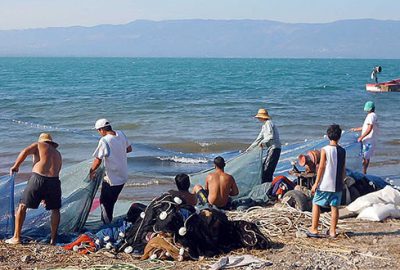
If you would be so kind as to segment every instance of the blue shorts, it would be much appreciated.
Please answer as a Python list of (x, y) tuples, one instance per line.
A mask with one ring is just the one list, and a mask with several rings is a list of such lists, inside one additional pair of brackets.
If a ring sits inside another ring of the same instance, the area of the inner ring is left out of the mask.
[(370, 160), (370, 158), (371, 158), (375, 151), (375, 145), (370, 143), (363, 143), (362, 146), (362, 155), (364, 159)]
[(314, 204), (325, 207), (329, 206), (333, 206), (336, 207), (340, 205), (341, 204), (342, 192), (333, 192), (323, 191), (317, 190), (313, 198), (313, 204)]

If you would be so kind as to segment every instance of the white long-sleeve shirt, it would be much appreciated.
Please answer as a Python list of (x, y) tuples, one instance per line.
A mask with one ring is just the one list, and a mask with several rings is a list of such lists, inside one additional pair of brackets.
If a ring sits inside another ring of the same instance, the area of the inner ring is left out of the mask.
[(272, 148), (281, 148), (281, 143), (279, 137), (279, 133), (276, 127), (271, 120), (267, 120), (262, 127), (262, 128), (258, 136), (254, 142), (252, 143), (248, 149), (251, 149), (261, 144), (262, 144), (263, 147)]

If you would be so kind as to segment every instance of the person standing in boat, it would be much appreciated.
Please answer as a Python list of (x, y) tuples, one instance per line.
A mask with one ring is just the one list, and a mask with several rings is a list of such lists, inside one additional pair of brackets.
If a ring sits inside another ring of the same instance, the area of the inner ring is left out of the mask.
[(367, 101), (364, 106), (364, 111), (366, 111), (367, 115), (364, 122), (362, 127), (354, 128), (350, 130), (355, 131), (361, 131), (361, 134), (357, 141), (362, 143), (363, 168), (363, 173), (366, 174), (370, 161), (370, 159), (374, 153), (375, 149), (376, 142), (379, 125), (378, 127), (378, 121), (377, 116), (375, 112), (375, 105), (373, 101)]
[(281, 143), (279, 137), (279, 133), (277, 128), (272, 121), (266, 109), (259, 109), (257, 114), (254, 116), (260, 121), (264, 123), (259, 134), (255, 141), (252, 143), (246, 151), (248, 151), (258, 146), (263, 148), (267, 150), (267, 155), (265, 159), (263, 164), (262, 183), (268, 182), (272, 182), (273, 178), (273, 174), (276, 168), (278, 161), (280, 157), (281, 149)]
[(122, 189), (128, 178), (127, 153), (131, 152), (132, 148), (125, 134), (121, 131), (114, 131), (111, 126), (110, 122), (106, 119), (98, 119), (95, 124), (95, 128), (102, 137), (99, 142), (97, 148), (93, 154), (94, 160), (90, 172), (90, 178), (95, 179), (96, 171), (99, 167), (104, 159), (105, 173), (104, 180), (102, 184), (100, 197), (101, 213), (102, 211), (101, 218), (104, 224), (112, 223), (114, 206)]
[(374, 68), (371, 74), (371, 79), (376, 81), (374, 82), (377, 83), (378, 83), (378, 79), (377, 74), (381, 72), (382, 71), (382, 67), (380, 66), (378, 66)]

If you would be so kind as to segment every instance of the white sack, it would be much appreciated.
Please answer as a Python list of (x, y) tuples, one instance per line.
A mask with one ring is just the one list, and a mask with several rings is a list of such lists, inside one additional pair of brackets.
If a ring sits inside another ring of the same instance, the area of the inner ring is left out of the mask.
[(360, 213), (363, 209), (371, 206), (374, 204), (382, 203), (385, 204), (393, 204), (397, 206), (400, 206), (400, 191), (399, 191), (388, 185), (386, 187), (378, 191), (367, 194), (358, 198), (353, 202), (349, 205), (347, 206), (347, 210), (351, 212), (353, 212)]
[(389, 217), (396, 218), (400, 218), (400, 208), (397, 207), (393, 204), (386, 204), (381, 203), (377, 204), (374, 204), (374, 205), (363, 209), (358, 216), (357, 219), (359, 219), (371, 221), (381, 221)]

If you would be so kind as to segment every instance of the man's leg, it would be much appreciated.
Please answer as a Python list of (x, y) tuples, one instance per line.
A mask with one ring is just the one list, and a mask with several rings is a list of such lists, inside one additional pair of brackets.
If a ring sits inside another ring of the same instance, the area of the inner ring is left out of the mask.
[(124, 185), (114, 186), (110, 186), (107, 182), (103, 182), (102, 187), (100, 198), (100, 202), (102, 206), (102, 220), (104, 224), (106, 224), (111, 223), (113, 216), (113, 212), (114, 206), (122, 189)]
[(369, 165), (370, 160), (365, 158), (363, 158), (363, 164), (362, 162), (363, 168), (363, 173), (366, 174), (367, 174), (367, 169)]
[(15, 227), (14, 234), (13, 238), (9, 239), (8, 242), (8, 243), (12, 244), (16, 244), (21, 243), (21, 233), (23, 224), (25, 219), (27, 207), (25, 206), (27, 205), (20, 203), (15, 216)]
[(318, 227), (320, 215), (320, 206), (316, 204), (313, 204), (312, 209), (312, 225), (309, 231), (314, 234), (318, 234)]
[(268, 153), (263, 165), (262, 183), (268, 182), (272, 182), (273, 178), (273, 175), (280, 157), (281, 149), (279, 148), (268, 149)]
[(331, 218), (330, 233), (329, 233), (331, 237), (336, 237), (336, 229), (338, 221), (338, 207), (334, 206), (331, 206)]
[(201, 205), (205, 205), (209, 204), (208, 199), (208, 195), (207, 193), (202, 186), (197, 184), (198, 185), (195, 185), (193, 189), (193, 192), (196, 196), (198, 204), (199, 202)]
[(60, 210), (58, 209), (53, 209), (55, 210), (50, 210), (52, 211), (51, 216), (51, 238), (50, 243), (51, 245), (55, 245), (56, 243), (58, 227), (60, 222)]

